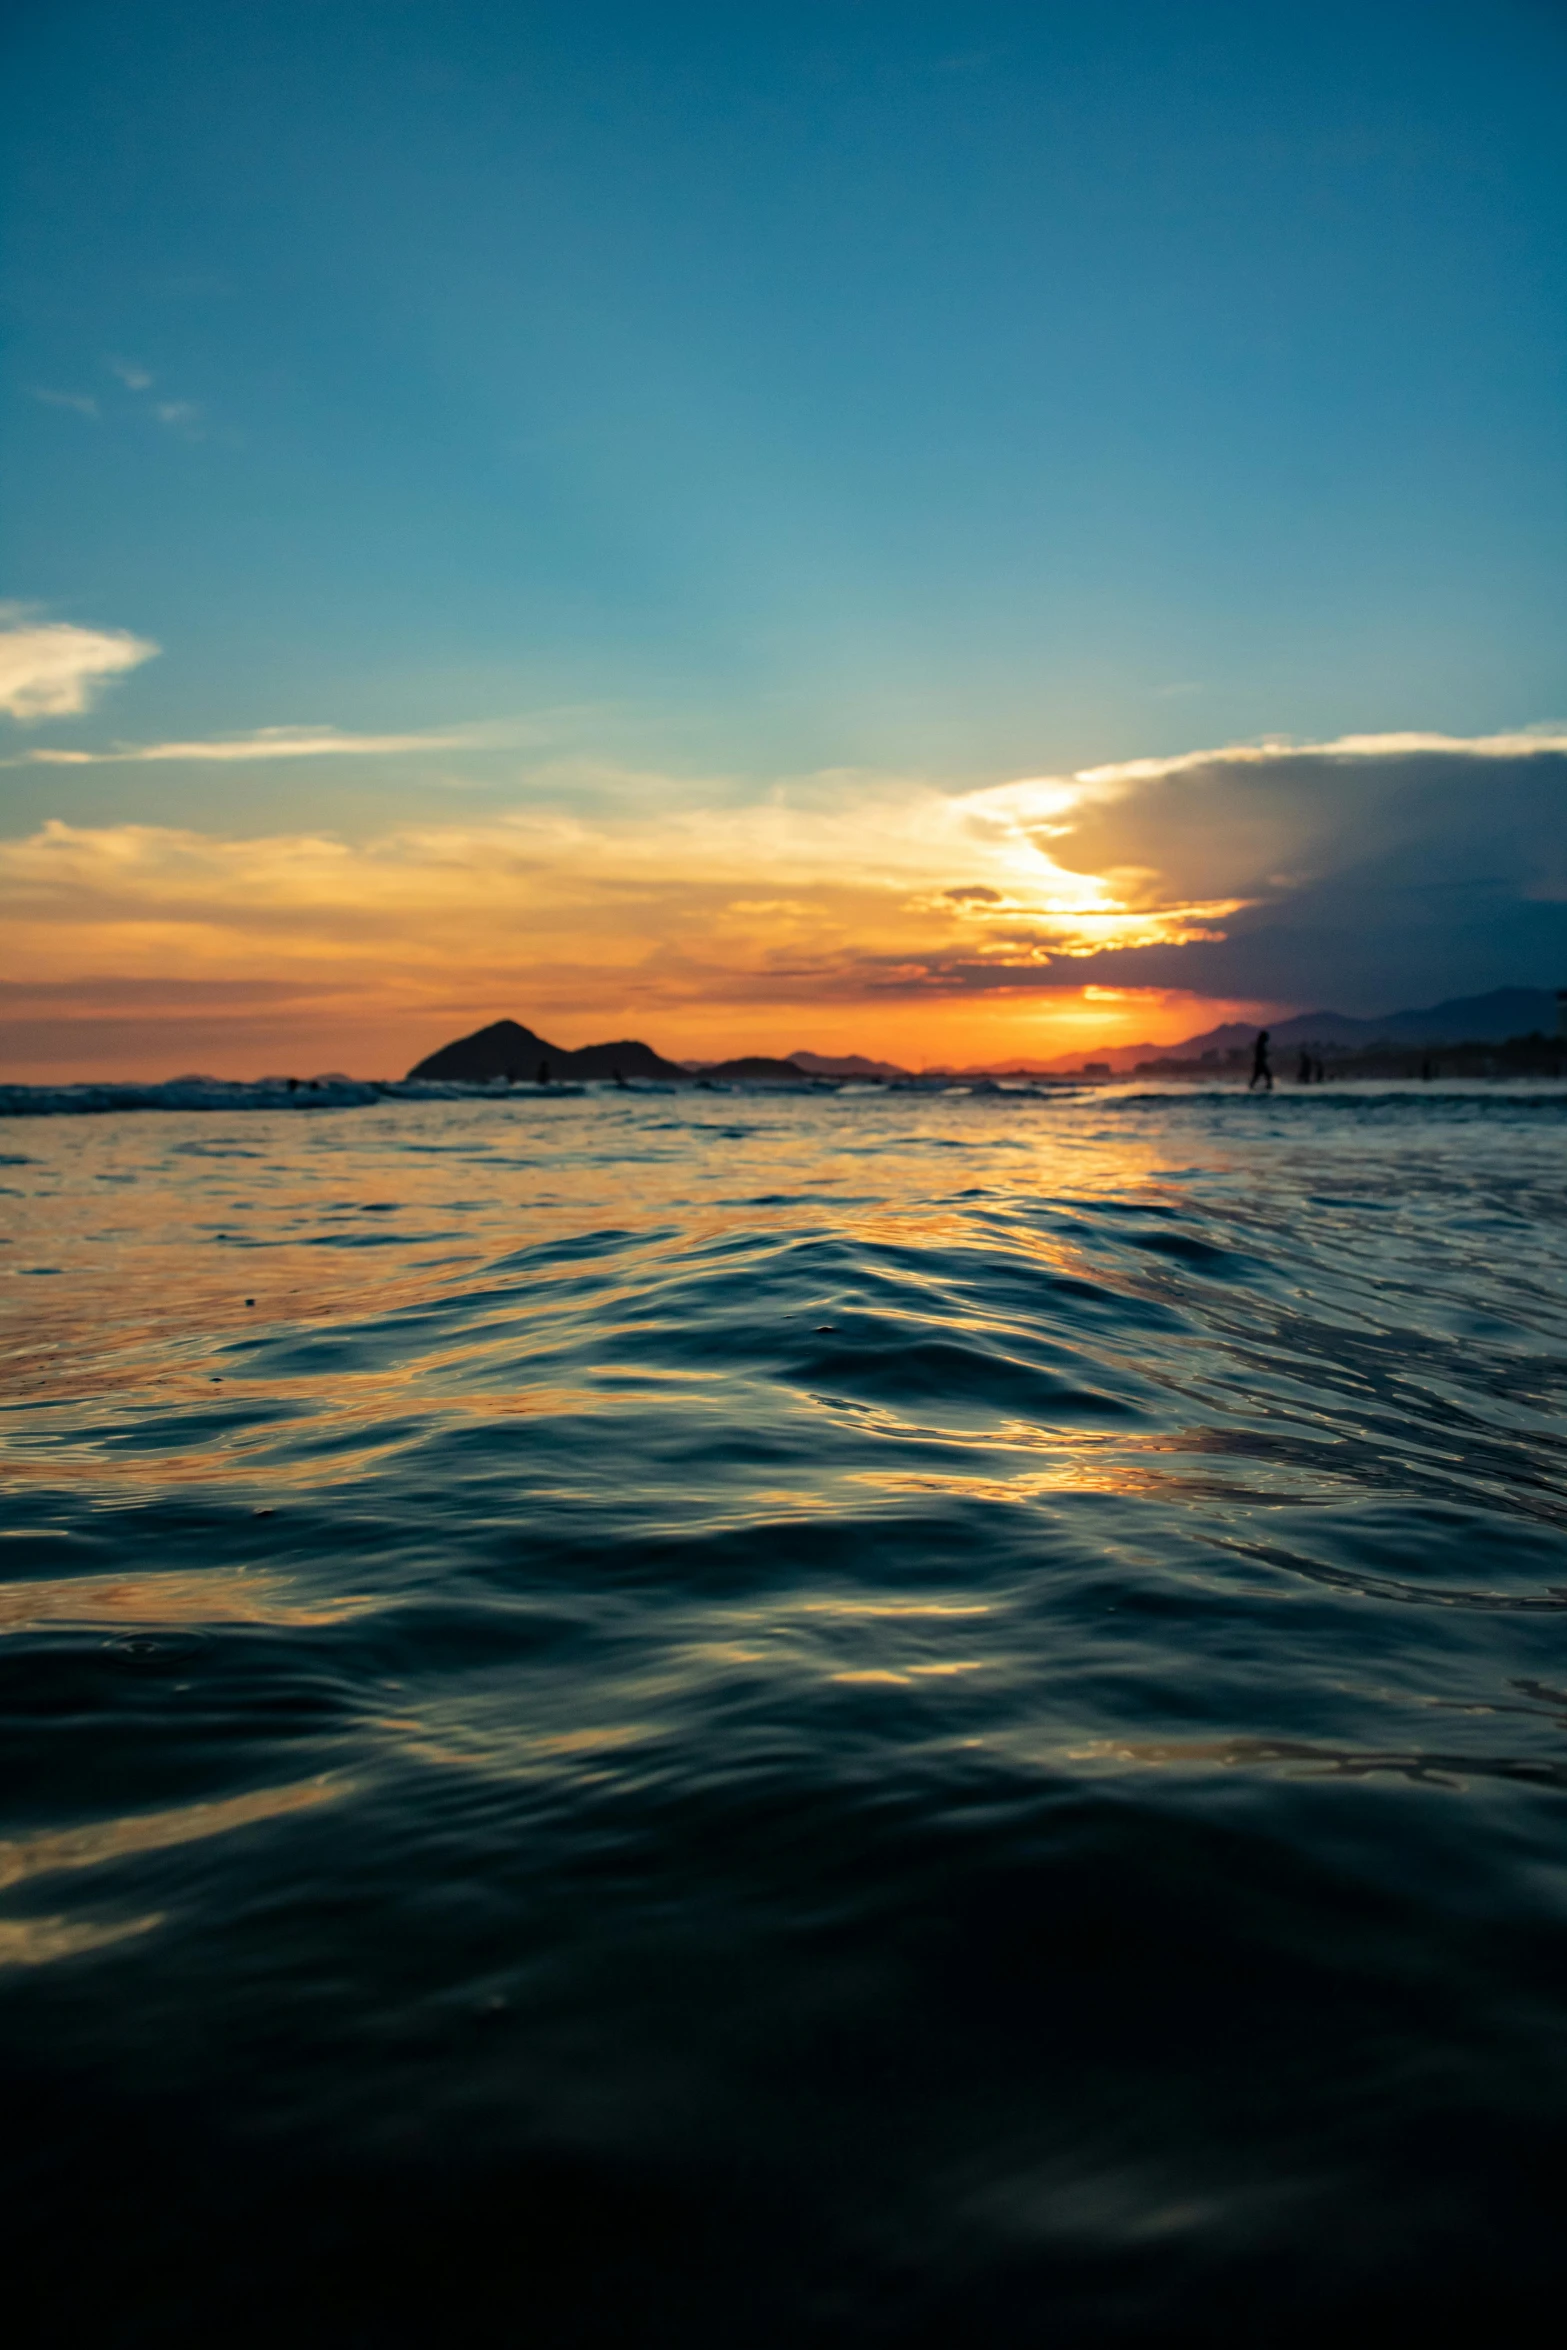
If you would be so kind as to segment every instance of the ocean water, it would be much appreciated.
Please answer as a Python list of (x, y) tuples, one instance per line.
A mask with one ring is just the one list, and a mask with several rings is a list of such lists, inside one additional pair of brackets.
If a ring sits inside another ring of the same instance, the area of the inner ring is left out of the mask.
[(1388, 2337), (1517, 2320), (1561, 2289), (1567, 2135), (1567, 1093), (1314, 1090), (1273, 1095), (577, 1095), (0, 1120), (6, 1375), (0, 1593), (0, 2213), (8, 2304), (31, 2342), (1039, 2344), (1306, 2341), (1352, 2316)]

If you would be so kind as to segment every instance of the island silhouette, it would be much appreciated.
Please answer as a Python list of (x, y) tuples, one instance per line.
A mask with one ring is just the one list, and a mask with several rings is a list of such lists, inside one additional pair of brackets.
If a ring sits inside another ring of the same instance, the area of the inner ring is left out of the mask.
[(406, 1081), (482, 1084), (504, 1081), (521, 1085), (565, 1081), (651, 1080), (689, 1085), (708, 1079), (808, 1084), (811, 1075), (792, 1061), (751, 1055), (694, 1068), (667, 1060), (642, 1040), (626, 1039), (588, 1045), (575, 1051), (558, 1045), (508, 1017), (446, 1045), (413, 1066)]

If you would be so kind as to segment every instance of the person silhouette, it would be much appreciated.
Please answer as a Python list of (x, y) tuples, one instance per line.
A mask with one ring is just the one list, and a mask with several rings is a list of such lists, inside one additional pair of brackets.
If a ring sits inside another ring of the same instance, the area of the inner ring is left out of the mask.
[(1260, 1083), (1265, 1090), (1273, 1090), (1273, 1078), (1269, 1057), (1269, 1031), (1263, 1028), (1255, 1039), (1252, 1071), (1247, 1090), (1254, 1090)]
[(1304, 1085), (1312, 1082), (1312, 1062), (1309, 1054), (1303, 1046), (1300, 1053), (1297, 1075), (1297, 1082)]
[(547, 1086), (550, 1081), (550, 1068), (548, 1060), (544, 1059), (539, 1062), (535, 1081), (541, 1086)]

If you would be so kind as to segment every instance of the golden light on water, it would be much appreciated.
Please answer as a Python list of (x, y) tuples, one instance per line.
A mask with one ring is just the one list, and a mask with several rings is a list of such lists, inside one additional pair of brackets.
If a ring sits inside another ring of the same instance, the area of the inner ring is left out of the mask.
[[(73, 1873), (226, 1835), (251, 1825), (278, 1820), (339, 1800), (353, 1790), (348, 1779), (324, 1777), (259, 1789), (228, 1798), (102, 1820), (0, 1840), (0, 1892), (63, 1873)], [(152, 1931), (167, 1921), (163, 1912), (116, 1918), (67, 1917), (55, 1914), (0, 1917), (0, 1967), (48, 1965)]]

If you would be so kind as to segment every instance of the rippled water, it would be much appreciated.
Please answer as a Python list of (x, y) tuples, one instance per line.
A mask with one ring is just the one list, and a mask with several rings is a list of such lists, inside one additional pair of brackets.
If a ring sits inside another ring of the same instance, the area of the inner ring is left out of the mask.
[(1345, 2318), (1506, 2317), (1561, 2280), (1557, 2184), (1567, 2157), (1567, 1212), (1564, 1096), (1340, 1096), (614, 1097), (0, 1122), (7, 1354), (0, 1622), (0, 1985), (7, 2274), (40, 2290), (36, 2340), (341, 2342), (1275, 2342)]

